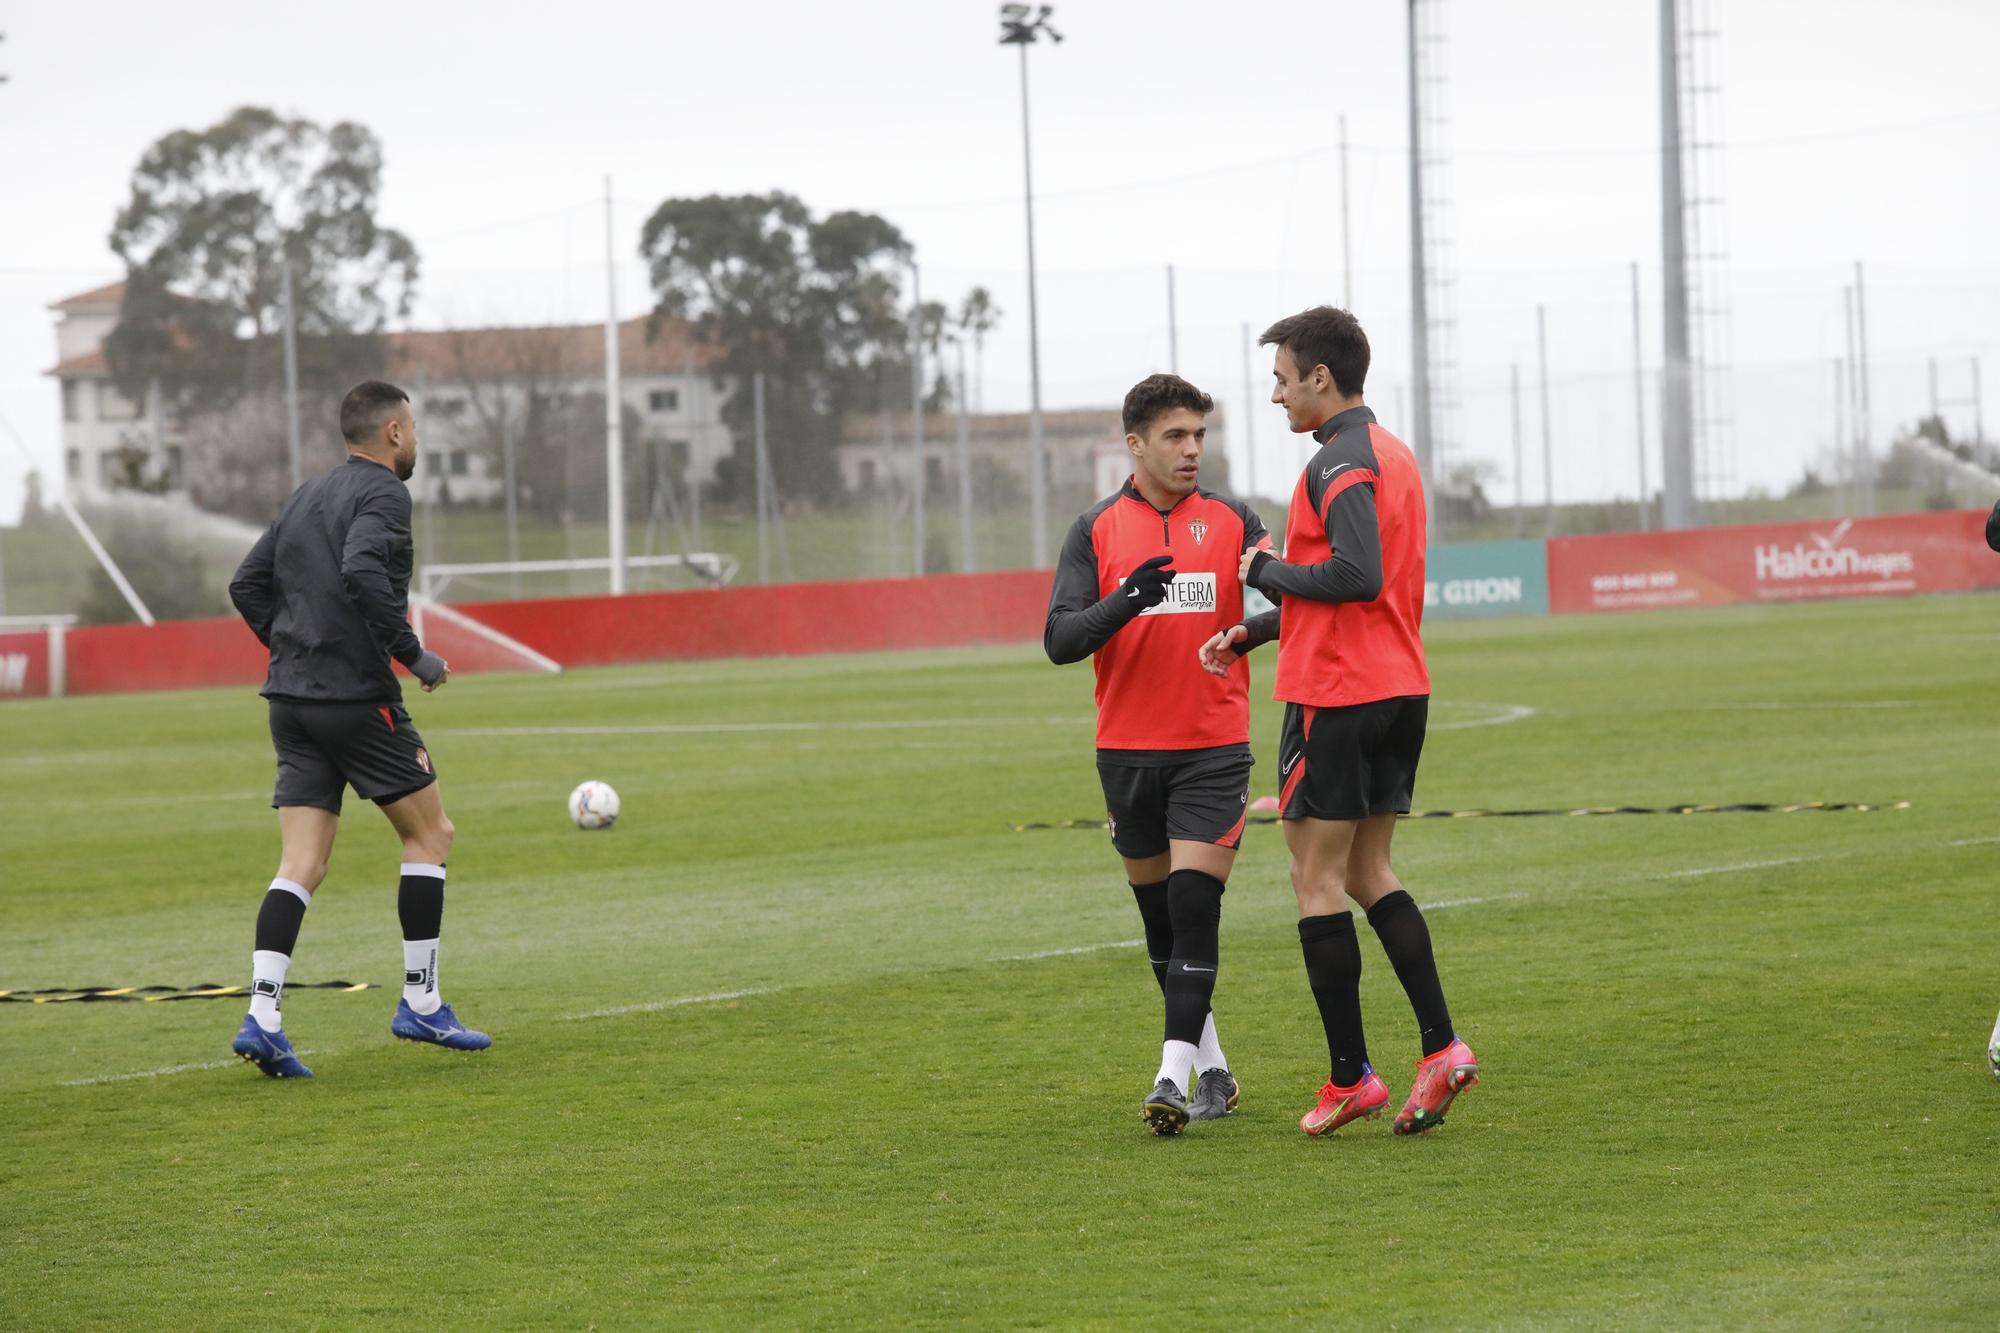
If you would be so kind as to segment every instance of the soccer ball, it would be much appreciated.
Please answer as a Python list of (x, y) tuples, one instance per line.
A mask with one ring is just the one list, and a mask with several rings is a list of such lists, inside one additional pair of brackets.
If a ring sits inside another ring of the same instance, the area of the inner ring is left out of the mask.
[(607, 783), (592, 780), (581, 783), (573, 790), (568, 799), (568, 811), (577, 827), (587, 830), (610, 827), (617, 819), (620, 812), (620, 799), (616, 791)]

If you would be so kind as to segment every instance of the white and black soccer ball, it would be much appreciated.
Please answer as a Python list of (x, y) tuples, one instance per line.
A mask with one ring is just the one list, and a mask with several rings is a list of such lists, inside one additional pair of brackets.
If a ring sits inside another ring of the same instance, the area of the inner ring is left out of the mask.
[(620, 815), (620, 797), (608, 783), (592, 780), (581, 783), (573, 790), (568, 799), (568, 812), (578, 828), (588, 830), (610, 827)]

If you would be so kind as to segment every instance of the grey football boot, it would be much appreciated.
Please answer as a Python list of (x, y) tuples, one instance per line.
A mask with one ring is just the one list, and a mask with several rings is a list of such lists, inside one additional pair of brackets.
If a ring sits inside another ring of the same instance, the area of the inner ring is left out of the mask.
[(1201, 1071), (1189, 1104), (1189, 1118), (1193, 1120), (1214, 1120), (1223, 1118), (1233, 1112), (1239, 1101), (1240, 1089), (1231, 1072), (1222, 1068)]
[(1159, 1080), (1142, 1106), (1142, 1116), (1155, 1136), (1176, 1136), (1182, 1132), (1190, 1118), (1188, 1100), (1171, 1080), (1163, 1078)]

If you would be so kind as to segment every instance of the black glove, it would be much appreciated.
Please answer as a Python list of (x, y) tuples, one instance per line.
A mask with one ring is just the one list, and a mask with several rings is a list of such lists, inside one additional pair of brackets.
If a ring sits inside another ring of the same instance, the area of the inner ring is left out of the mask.
[(1257, 581), (1263, 571), (1276, 557), (1271, 551), (1259, 549), (1253, 559), (1244, 582), (1246, 586), (1262, 591)]
[(416, 662), (409, 665), (410, 672), (423, 684), (427, 686), (434, 685), (445, 673), (448, 668), (445, 660), (429, 650), (424, 650)]
[(1119, 607), (1128, 609), (1135, 613), (1158, 605), (1166, 599), (1165, 587), (1176, 575), (1170, 567), (1173, 556), (1169, 553), (1150, 558), (1135, 569), (1113, 595)]

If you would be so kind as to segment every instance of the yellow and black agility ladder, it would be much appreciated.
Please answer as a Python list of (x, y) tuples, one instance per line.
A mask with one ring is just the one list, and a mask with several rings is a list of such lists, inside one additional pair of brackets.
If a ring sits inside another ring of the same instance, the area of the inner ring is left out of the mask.
[[(1791, 804), (1769, 803), (1692, 803), (1655, 807), (1630, 806), (1508, 810), (1475, 809), (1422, 811), (1405, 814), (1401, 819), (1430, 819), (1572, 817), (1623, 815), (1681, 815), (1727, 813), (1791, 813), (1811, 811), (1879, 812), (1911, 809), (1910, 801), (1878, 802), (1827, 802), (1815, 801)], [(1107, 821), (1101, 818), (1009, 824), (1010, 830), (1018, 832), (1057, 829), (1107, 829)], [(1280, 816), (1275, 811), (1250, 814), (1247, 823), (1268, 824), (1279, 822)]]
[[(0, 990), (0, 1003), (21, 1003), (40, 1004), (82, 1002), (153, 1002), (247, 997), (251, 992), (249, 986), (203, 983), (192, 986), (161, 985), (116, 987), (56, 987), (27, 990)], [(380, 988), (373, 984), (337, 980), (315, 983), (291, 983), (286, 986), (287, 991), (316, 989), (355, 992)]]

